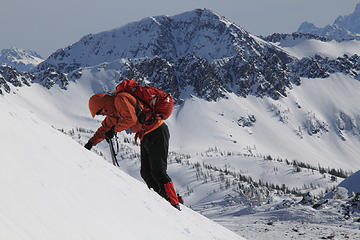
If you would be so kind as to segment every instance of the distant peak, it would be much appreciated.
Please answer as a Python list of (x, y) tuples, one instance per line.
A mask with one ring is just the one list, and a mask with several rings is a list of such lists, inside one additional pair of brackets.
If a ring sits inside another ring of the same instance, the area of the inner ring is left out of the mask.
[(342, 40), (347, 39), (359, 39), (358, 35), (360, 32), (360, 2), (355, 6), (355, 10), (351, 13), (347, 15), (337, 17), (332, 25), (328, 25), (322, 28), (318, 28), (313, 25), (314, 24), (304, 23), (298, 28), (298, 32), (305, 32), (318, 34), (342, 41)]
[(302, 23), (299, 27), (297, 31), (298, 32), (310, 32), (318, 29), (314, 24), (306, 21)]
[(206, 14), (218, 16), (218, 14), (217, 14), (213, 11), (211, 9), (205, 8), (203, 9), (195, 9), (195, 11), (199, 12), (201, 14)]
[(360, 2), (356, 5), (354, 13), (360, 14)]
[[(170, 18), (187, 18), (187, 19), (196, 17), (197, 18), (201, 18), (220, 19), (225, 19), (217, 13), (210, 9), (205, 8), (201, 9), (196, 9), (189, 11), (181, 13)], [(190, 16), (192, 17), (189, 17)]]

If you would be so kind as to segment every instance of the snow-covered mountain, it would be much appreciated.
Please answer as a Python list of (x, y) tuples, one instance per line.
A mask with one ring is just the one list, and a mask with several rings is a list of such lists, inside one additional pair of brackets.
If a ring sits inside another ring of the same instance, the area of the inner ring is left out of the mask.
[[(359, 235), (356, 229), (360, 211), (355, 211), (346, 221), (335, 200), (331, 202), (331, 211), (324, 205), (317, 210), (302, 200), (302, 194), (309, 193), (314, 201), (333, 189), (342, 180), (359, 169), (360, 139), (359, 77), (360, 60), (355, 47), (357, 43), (348, 47), (311, 34), (299, 34), (295, 36), (279, 36), (280, 41), (264, 40), (250, 34), (212, 11), (206, 9), (192, 11), (171, 17), (166, 16), (152, 17), (109, 31), (83, 37), (80, 41), (56, 52), (26, 76), (11, 67), (2, 68), (0, 86), (3, 91), (0, 100), (14, 108), (28, 109), (33, 117), (23, 120), (30, 123), (42, 121), (68, 135), (68, 141), (75, 145), (74, 140), (80, 143), (77, 150), (60, 141), (55, 135), (43, 136), (50, 140), (54, 138), (62, 152), (71, 147), (82, 160), (82, 146), (100, 124), (101, 119), (92, 119), (87, 108), (89, 98), (92, 94), (113, 90), (122, 79), (131, 78), (154, 85), (173, 94), (177, 100), (172, 116), (167, 120), (171, 134), (169, 172), (177, 188), (184, 197), (186, 204), (202, 214), (219, 222), (236, 232), (251, 239), (263, 239), (268, 236), (286, 239), (301, 237), (311, 239), (319, 236), (327, 238), (334, 232), (356, 239)], [(119, 157), (121, 169), (141, 181), (139, 173), (139, 148), (132, 143), (133, 136), (123, 133), (119, 135), (121, 151)], [(19, 127), (26, 136), (22, 145), (34, 146), (36, 141), (29, 137), (42, 130), (35, 126), (25, 125), (26, 129)], [(107, 160), (110, 160), (107, 143), (101, 143), (92, 150)], [(20, 116), (29, 114), (5, 109), (1, 114), (10, 122), (9, 116)], [(53, 146), (42, 146), (38, 153), (31, 152), (41, 160), (41, 151), (50, 152), (46, 159), (56, 154), (52, 152)], [(119, 184), (117, 192), (108, 197), (128, 201), (118, 192), (127, 187)], [(331, 57), (320, 53), (331, 52), (322, 44), (332, 44)], [(1, 127), (2, 133), (10, 134), (7, 130), (10, 123)], [(77, 164), (84, 170), (88, 165), (79, 160)], [(88, 177), (102, 176), (109, 173), (100, 172)], [(105, 163), (94, 167), (106, 170)], [(10, 142), (7, 148), (7, 156), (11, 156)], [(143, 192), (135, 188), (136, 193), (143, 196)], [(66, 192), (78, 190), (61, 188)], [(304, 44), (300, 48), (294, 41)], [(129, 179), (119, 172), (121, 178)], [(28, 127), (35, 131), (26, 132)], [(15, 158), (23, 160), (24, 155)], [(118, 170), (111, 168), (112, 174)]]
[(303, 22), (298, 28), (297, 32), (306, 33), (311, 33), (320, 35), (328, 37), (339, 41), (355, 39), (360, 40), (360, 3), (358, 3), (355, 8), (354, 12), (348, 15), (344, 16), (340, 16), (336, 19), (332, 25), (328, 25), (322, 28), (318, 27), (311, 23), (307, 22)]
[[(84, 88), (89, 94), (114, 90), (117, 83), (123, 79), (132, 78), (144, 82), (148, 82), (172, 94), (177, 100), (178, 105), (169, 123), (175, 136), (173, 140), (176, 147), (182, 151), (205, 151), (208, 147), (218, 146), (232, 151), (254, 145), (261, 154), (271, 154), (304, 162), (349, 170), (358, 162), (360, 129), (358, 100), (360, 60), (358, 55), (344, 56), (333, 59), (316, 55), (300, 59), (287, 53), (295, 47), (288, 46), (287, 50), (253, 36), (212, 11), (199, 9), (170, 17), (166, 16), (152, 17), (109, 31), (87, 36), (68, 47), (57, 51), (46, 60), (30, 75), (32, 83), (39, 83), (49, 89), (57, 86), (63, 89)], [(54, 99), (57, 105), (61, 105), (60, 99)], [(345, 157), (346, 161), (339, 160)]]
[(43, 63), (38, 67), (42, 69), (49, 66), (68, 72), (74, 68), (98, 65), (104, 62), (111, 62), (118, 59), (125, 58), (138, 58), (158, 56), (170, 62), (175, 62), (182, 58), (193, 55), (200, 58), (203, 58), (210, 62), (214, 60), (241, 55), (245, 57), (258, 56), (266, 49), (270, 48), (275, 53), (279, 55), (283, 55), (282, 51), (264, 42), (258, 41), (246, 31), (232, 23), (225, 18), (207, 9), (199, 9), (170, 17), (166, 16), (149, 17), (137, 22), (130, 23), (120, 28), (96, 34), (90, 34), (84, 37), (79, 41), (64, 49), (60, 49), (53, 54)]
[(4, 65), (4, 64), (15, 68), (20, 71), (25, 72), (31, 71), (34, 68), (43, 61), (44, 61), (40, 55), (35, 52), (31, 50), (25, 50), (13, 47), (13, 48), (8, 49), (4, 49), (0, 51), (0, 65)]
[(110, 31), (85, 36), (79, 41), (66, 48), (58, 50), (37, 67), (40, 72), (50, 68), (61, 72), (70, 73), (81, 68), (107, 63), (107, 65), (113, 62), (112, 67), (116, 69), (118, 73), (116, 77), (121, 79), (128, 78), (147, 79), (171, 92), (178, 100), (188, 89), (193, 88), (193, 94), (212, 101), (223, 96), (225, 92), (232, 92), (244, 96), (249, 94), (262, 95), (269, 95), (275, 98), (285, 94), (287, 88), (299, 81), (298, 76), (291, 76), (286, 68), (286, 64), (294, 59), (277, 47), (254, 36), (217, 14), (207, 9), (199, 9), (171, 17), (163, 16), (147, 18)]

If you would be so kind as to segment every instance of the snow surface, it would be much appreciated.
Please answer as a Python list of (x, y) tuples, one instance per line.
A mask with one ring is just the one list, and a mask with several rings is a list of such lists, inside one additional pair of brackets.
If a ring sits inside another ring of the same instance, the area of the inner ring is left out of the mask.
[[(342, 193), (341, 194), (346, 196), (347, 194), (356, 193), (360, 193), (360, 170), (358, 171), (342, 181), (337, 187)], [(325, 199), (333, 198), (337, 193), (334, 194), (334, 192), (331, 192), (324, 196), (324, 200)]]
[(0, 239), (9, 239), (13, 240), (22, 239), (120, 239), (218, 239), (242, 239), (241, 237), (184, 206), (181, 212), (174, 208), (167, 202), (141, 183), (86, 149), (71, 138), (63, 134), (38, 118), (34, 114), (0, 96), (1, 135), (6, 137), (1, 140), (2, 151), (1, 155), (0, 186), (2, 192), (0, 200)]
[(284, 40), (275, 44), (280, 47), (286, 51), (290, 54), (298, 58), (308, 57), (313, 56), (317, 54), (322, 56), (331, 58), (333, 59), (344, 55), (345, 54), (349, 56), (356, 54), (360, 55), (360, 41), (356, 40), (342, 41), (340, 42), (333, 40), (329, 42), (324, 42), (319, 40), (313, 39), (297, 39), (295, 40)]
[(338, 185), (339, 187), (343, 187), (347, 189), (349, 191), (347, 192), (352, 192), (356, 193), (360, 192), (360, 171), (357, 171), (357, 172), (353, 174), (347, 178)]
[[(303, 79), (302, 85), (293, 89), (287, 98), (283, 98), (277, 101), (267, 98), (258, 98), (250, 96), (243, 99), (230, 94), (229, 99), (223, 99), (217, 102), (209, 102), (199, 99), (190, 99), (177, 109), (169, 122), (174, 137), (173, 144), (181, 152), (189, 152), (204, 151), (211, 146), (231, 151), (242, 151), (248, 147), (255, 147), (257, 152), (305, 162), (317, 166), (318, 164), (351, 170), (356, 166), (360, 166), (359, 158), (360, 148), (358, 136), (349, 133), (347, 142), (337, 136), (335, 122), (339, 113), (344, 112), (356, 119), (360, 110), (357, 103), (360, 99), (357, 93), (360, 89), (360, 82), (340, 74), (335, 74), (327, 79)], [(316, 136), (308, 134), (305, 123), (310, 114), (329, 124), (333, 131)], [(253, 115), (257, 118), (253, 127), (241, 127), (237, 122), (239, 118)]]

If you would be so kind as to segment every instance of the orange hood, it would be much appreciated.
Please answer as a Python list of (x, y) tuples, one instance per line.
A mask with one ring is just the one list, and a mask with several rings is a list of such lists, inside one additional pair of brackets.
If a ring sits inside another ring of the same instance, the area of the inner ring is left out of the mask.
[(111, 111), (114, 107), (114, 97), (106, 94), (94, 94), (89, 100), (89, 109), (92, 116), (94, 118), (97, 112), (102, 109), (103, 110), (105, 114), (113, 111)]

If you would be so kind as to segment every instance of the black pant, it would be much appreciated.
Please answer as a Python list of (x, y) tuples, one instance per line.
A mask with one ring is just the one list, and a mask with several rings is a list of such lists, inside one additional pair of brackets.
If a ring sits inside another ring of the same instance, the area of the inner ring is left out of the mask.
[(169, 199), (165, 191), (164, 185), (172, 181), (167, 174), (167, 162), (170, 134), (167, 126), (164, 122), (160, 127), (144, 136), (141, 142), (141, 168), (140, 172), (141, 176), (144, 180), (149, 188), (153, 188), (158, 194), (167, 199)]

